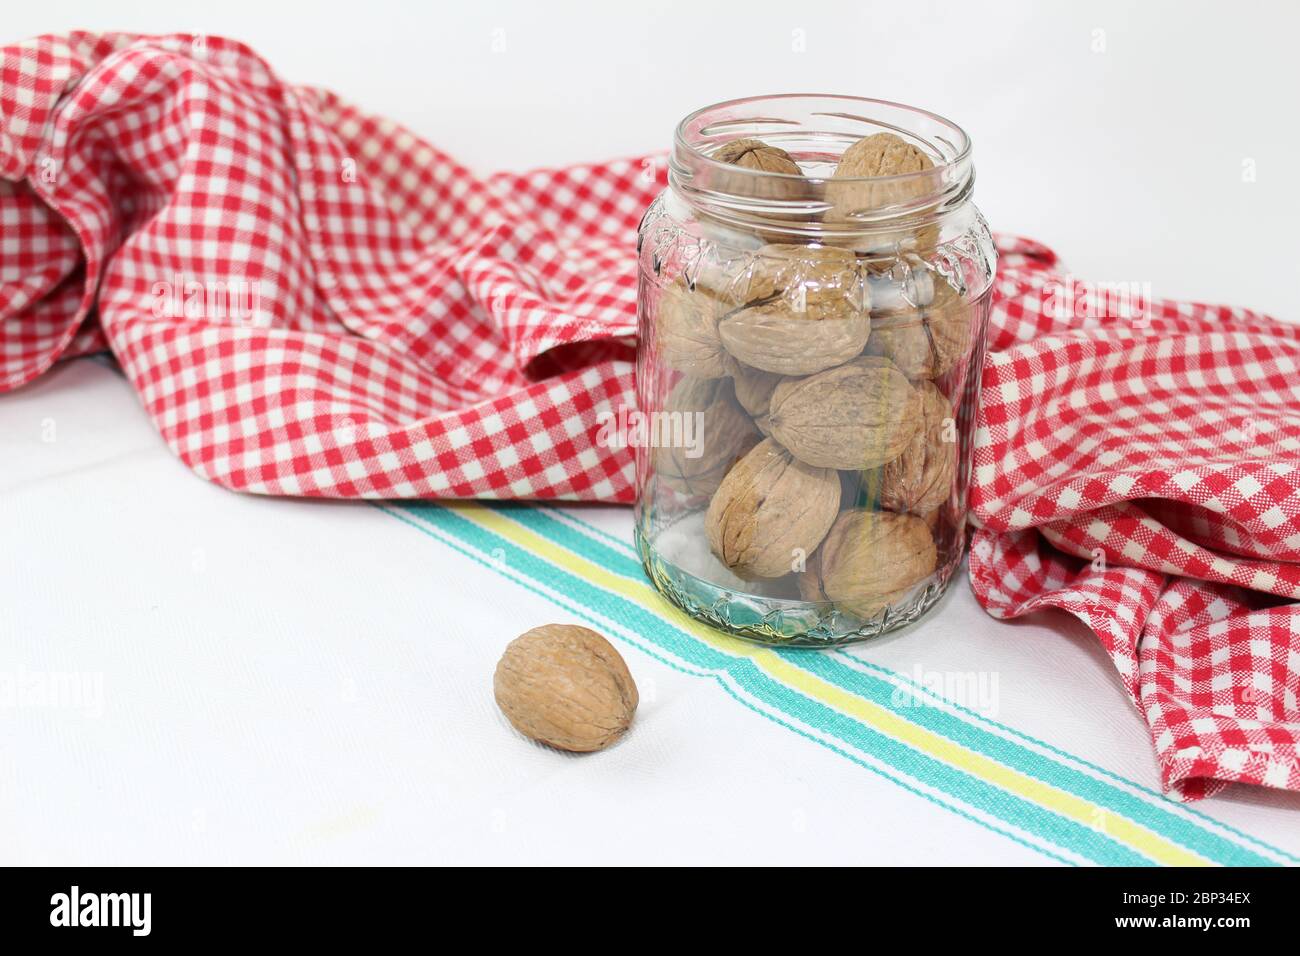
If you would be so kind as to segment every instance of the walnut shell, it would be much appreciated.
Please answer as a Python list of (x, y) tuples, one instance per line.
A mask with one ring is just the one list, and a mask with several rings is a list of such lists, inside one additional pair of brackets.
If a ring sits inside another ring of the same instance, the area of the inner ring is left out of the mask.
[[(831, 207), (826, 214), (827, 221), (861, 221), (865, 225), (870, 217), (861, 215), (907, 204), (941, 190), (942, 182), (938, 173), (929, 176), (913, 175), (934, 169), (933, 159), (925, 152), (892, 133), (882, 132), (863, 138), (845, 150), (825, 190), (825, 197)], [(939, 225), (931, 221), (899, 229), (874, 230), (871, 234), (850, 240), (849, 246), (859, 253), (875, 256), (895, 256), (913, 252), (926, 256), (934, 252), (939, 240)], [(905, 212), (907, 216), (927, 216), (935, 210), (936, 204)]]
[(931, 382), (921, 382), (917, 389), (921, 397), (922, 425), (901, 455), (884, 465), (881, 483), (881, 504), (888, 510), (925, 516), (936, 510), (950, 495), (956, 469), (957, 451), (954, 428), (950, 426), (953, 410), (947, 398)]
[(966, 353), (971, 342), (972, 315), (970, 306), (949, 282), (935, 278), (933, 298), (929, 305), (917, 309), (874, 315), (871, 335), (866, 347), (866, 354), (888, 358), (910, 379), (935, 379), (950, 372)]
[[(932, 177), (910, 177), (901, 181), (890, 178), (932, 170), (934, 165), (929, 155), (893, 133), (881, 132), (859, 140), (844, 151), (826, 189), (826, 199), (832, 205), (826, 216), (831, 220), (852, 219), (856, 213), (878, 210), (919, 198), (938, 188), (938, 181), (930, 182)], [(880, 177), (880, 182), (868, 181)]]
[(934, 571), (937, 565), (937, 549), (924, 519), (916, 516), (864, 510), (850, 510), (842, 513), (828, 533), (816, 558), (799, 578), (800, 594), (808, 601), (829, 600), (858, 617), (870, 618), (887, 606), (903, 600), (911, 589)]
[(890, 316), (901, 313), (908, 313), (931, 305), (934, 300), (936, 286), (944, 281), (918, 257), (907, 255), (891, 260), (885, 268), (879, 270), (867, 262), (867, 279), (870, 291), (870, 302), (873, 315)]
[(639, 702), (638, 690), (623, 659), (607, 640), (592, 630), (574, 625), (549, 624), (533, 628), (509, 643), (497, 665), (494, 678), (494, 694), (498, 705), (512, 725), (525, 736), (558, 749), (577, 752), (590, 752), (605, 748), (627, 731)]
[(778, 147), (769, 145), (756, 138), (744, 138), (725, 143), (710, 156), (716, 161), (740, 166), (744, 168), (795, 175), (801, 175), (802, 171), (786, 151)]
[(811, 554), (834, 522), (840, 503), (840, 479), (834, 470), (814, 468), (797, 461), (771, 439), (764, 439), (732, 468), (714, 494), (705, 517), (706, 533), (713, 553), (729, 570), (743, 578), (778, 578), (792, 571), (799, 559)]
[(661, 359), (667, 367), (701, 378), (720, 378), (726, 374), (722, 363), (723, 351), (718, 332), (720, 306), (716, 299), (702, 291), (690, 289), (684, 280), (680, 278), (660, 289), (657, 306), (655, 338)]
[(871, 326), (868, 312), (857, 313), (845, 318), (811, 319), (788, 310), (783, 301), (769, 304), (750, 306), (727, 315), (718, 325), (719, 336), (727, 352), (742, 363), (760, 370), (788, 376), (808, 375), (846, 362), (861, 352), (870, 336)]
[(652, 450), (656, 475), (671, 487), (686, 494), (709, 495), (715, 491), (730, 467), (762, 438), (752, 421), (734, 398), (732, 382), (727, 379), (702, 379), (686, 375), (676, 383), (665, 399), (663, 411), (672, 414), (696, 416), (690, 422), (667, 420), (675, 433), (666, 437), (693, 441), (663, 441)]
[(720, 244), (712, 243), (693, 265), (691, 279), (695, 290), (713, 297), (719, 316), (748, 303), (748, 289), (754, 253), (728, 254)]
[(852, 316), (865, 310), (871, 305), (867, 278), (856, 257), (851, 251), (835, 247), (772, 243), (754, 251), (743, 279), (747, 280), (743, 286), (738, 280), (733, 285), (733, 300), (738, 304), (758, 303), (780, 296), (787, 302), (790, 311), (816, 319)]
[(788, 200), (804, 198), (809, 194), (810, 185), (803, 180), (803, 171), (786, 151), (754, 138), (745, 138), (726, 143), (710, 155), (712, 159), (745, 169), (799, 178), (762, 177), (713, 173), (708, 186), (714, 191), (763, 199), (783, 199)]
[(756, 418), (766, 415), (773, 390), (783, 379), (782, 375), (749, 367), (736, 360), (728, 354), (724, 358), (724, 364), (732, 381), (735, 398), (743, 409), (750, 415)]
[(819, 467), (863, 470), (880, 466), (904, 452), (922, 424), (921, 397), (897, 368), (885, 360), (868, 356), (802, 379), (783, 382), (772, 393), (768, 422), (770, 434), (803, 463)]

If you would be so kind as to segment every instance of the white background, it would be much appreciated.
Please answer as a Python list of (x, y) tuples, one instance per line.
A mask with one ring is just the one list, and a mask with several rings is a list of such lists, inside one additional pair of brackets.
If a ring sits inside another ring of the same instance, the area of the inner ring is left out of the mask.
[(1153, 295), (1246, 305), (1300, 321), (1300, 287), (1295, 276), (1300, 200), (1295, 171), (1300, 155), (1295, 99), (1300, 92), (1300, 4), (1288, 2), (944, 2), (656, 0), (652, 2), (359, 2), (295, 4), (264, 1), (8, 3), (0, 43), (73, 28), (220, 33), (247, 41), (291, 81), (329, 87), (367, 108), (404, 122), (421, 135), (481, 171), (627, 156), (667, 148), (676, 120), (697, 107), (731, 97), (780, 92), (844, 93), (892, 99), (938, 111), (966, 127), (976, 146), (978, 203), (995, 229), (1033, 236), (1052, 245), (1076, 274), (1095, 281), (1150, 281)]

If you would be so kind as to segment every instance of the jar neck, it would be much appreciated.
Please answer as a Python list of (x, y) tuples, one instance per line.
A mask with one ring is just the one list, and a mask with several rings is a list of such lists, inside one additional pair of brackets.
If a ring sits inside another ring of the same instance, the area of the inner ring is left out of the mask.
[[(958, 126), (931, 113), (884, 101), (847, 97), (792, 95), (737, 100), (708, 107), (685, 118), (677, 129), (669, 165), (669, 189), (699, 217), (738, 230), (755, 230), (803, 242), (870, 243), (873, 237), (940, 222), (964, 207), (973, 192), (974, 174), (969, 139)], [(917, 172), (871, 178), (834, 176), (843, 150), (864, 137), (881, 132), (894, 133), (929, 158), (931, 167)], [(747, 168), (716, 160), (711, 156), (725, 143), (752, 137), (785, 152), (799, 167), (803, 175)]]

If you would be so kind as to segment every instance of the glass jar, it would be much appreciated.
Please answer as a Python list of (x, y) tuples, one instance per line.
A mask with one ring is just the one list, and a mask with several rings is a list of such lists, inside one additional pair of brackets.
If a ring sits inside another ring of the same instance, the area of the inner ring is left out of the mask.
[(659, 591), (694, 617), (743, 638), (789, 646), (824, 646), (864, 639), (915, 621), (938, 600), (958, 568), (963, 553), (971, 442), (995, 258), (989, 227), (971, 201), (974, 176), (969, 139), (957, 125), (926, 111), (868, 98), (791, 95), (737, 100), (705, 108), (685, 118), (677, 128), (666, 189), (647, 209), (638, 232), (639, 290), (636, 541), (645, 569)]

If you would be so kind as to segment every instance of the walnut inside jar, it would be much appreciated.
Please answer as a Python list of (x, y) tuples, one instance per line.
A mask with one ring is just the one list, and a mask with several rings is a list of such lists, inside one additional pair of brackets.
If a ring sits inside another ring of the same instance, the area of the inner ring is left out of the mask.
[(888, 606), (904, 600), (913, 588), (934, 571), (938, 562), (937, 550), (929, 528), (923, 519), (916, 516), (864, 510), (849, 510), (841, 513), (825, 538), (815, 560), (799, 578), (800, 594), (808, 601), (831, 601), (845, 610), (862, 618), (871, 618)]
[(850, 470), (868, 470), (892, 461), (906, 450), (922, 424), (921, 396), (889, 360), (867, 356), (807, 377), (787, 379), (776, 387), (769, 402), (768, 432), (799, 460), (814, 466)]
[(924, 381), (916, 388), (921, 397), (922, 425), (902, 453), (883, 466), (880, 484), (880, 503), (888, 510), (926, 516), (936, 511), (950, 496), (956, 471), (957, 452), (955, 423), (951, 404), (933, 383)]
[(862, 138), (844, 151), (827, 187), (827, 198), (832, 207), (827, 218), (846, 219), (860, 213), (875, 211), (922, 196), (927, 188), (923, 179), (912, 178), (909, 174), (923, 173), (934, 168), (933, 160), (924, 151), (893, 133), (882, 132)]
[(893, 210), (902, 221), (845, 241), (846, 245), (859, 253), (883, 257), (910, 254), (929, 255), (936, 249), (940, 232), (932, 217), (937, 204), (916, 205), (920, 201), (942, 189), (942, 178), (930, 155), (918, 146), (890, 132), (881, 132), (862, 138), (844, 151), (824, 193), (830, 208), (824, 216), (827, 222), (859, 223), (869, 230), (873, 220), (890, 220)]
[(714, 171), (710, 177), (709, 188), (719, 193), (769, 200), (798, 200), (806, 198), (811, 194), (811, 185), (804, 178), (802, 169), (786, 151), (755, 138), (743, 138), (726, 142), (709, 156), (716, 161), (754, 172), (776, 174), (768, 176), (750, 176), (740, 173), (732, 175), (724, 171)]
[(656, 473), (666, 485), (684, 494), (707, 496), (715, 491), (732, 465), (762, 438), (748, 415), (735, 399), (731, 380), (726, 378), (708, 379), (684, 376), (674, 386), (665, 400), (663, 422), (658, 444), (654, 447), (653, 458)]
[(786, 151), (755, 138), (744, 138), (726, 142), (710, 156), (716, 161), (755, 170), (796, 175), (802, 175), (802, 171)]
[(691, 287), (683, 277), (678, 278), (660, 289), (655, 309), (655, 336), (660, 358), (669, 368), (700, 378), (720, 378), (724, 376), (723, 349), (718, 331), (721, 306), (717, 299), (701, 289)]
[(735, 359), (728, 353), (724, 358), (724, 366), (731, 378), (736, 399), (744, 410), (756, 419), (766, 416), (769, 408), (772, 392), (783, 379), (782, 375), (749, 367)]
[(746, 365), (768, 372), (789, 376), (806, 375), (836, 366), (853, 358), (861, 352), (870, 335), (870, 317), (865, 312), (842, 318), (810, 319), (791, 312), (778, 302), (748, 307), (731, 314), (719, 324), (719, 334), (728, 353)]
[(712, 498), (704, 521), (712, 553), (731, 571), (743, 578), (778, 578), (790, 573), (805, 557), (817, 548), (839, 512), (841, 485), (834, 470), (810, 467), (795, 459), (769, 437), (757, 445), (729, 471)]
[(806, 375), (849, 361), (861, 352), (870, 334), (869, 294), (865, 277), (854, 255), (846, 250), (816, 245), (771, 244), (755, 252), (745, 273), (733, 283), (734, 298), (747, 304), (726, 314), (717, 327), (725, 352), (747, 367), (778, 375)]
[(789, 311), (812, 318), (844, 317), (864, 311), (870, 306), (870, 291), (866, 276), (853, 252), (836, 247), (787, 243), (771, 243), (760, 248), (750, 258), (744, 271), (733, 280), (732, 286), (735, 302), (749, 304), (769, 302), (779, 298)]
[(873, 314), (871, 335), (866, 346), (866, 354), (888, 358), (910, 379), (937, 379), (951, 371), (965, 355), (971, 343), (973, 314), (970, 305), (946, 279), (936, 275), (933, 279), (933, 295), (928, 305)]

